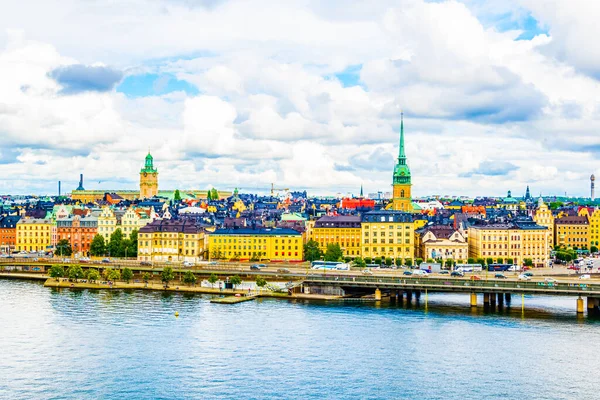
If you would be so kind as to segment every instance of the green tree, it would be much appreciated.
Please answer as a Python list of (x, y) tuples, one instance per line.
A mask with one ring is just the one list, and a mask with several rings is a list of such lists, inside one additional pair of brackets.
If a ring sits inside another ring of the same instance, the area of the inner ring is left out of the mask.
[(346, 263), (350, 263), (352, 260), (352, 258), (348, 256), (345, 256), (344, 258), (344, 262)]
[(100, 275), (97, 269), (89, 269), (87, 272), (87, 276), (86, 276), (89, 281), (92, 282), (98, 281), (100, 279)]
[(445, 266), (450, 269), (451, 267), (452, 269), (453, 264), (453, 260), (449, 259), (448, 258), (445, 262)]
[(371, 264), (372, 262), (372, 258), (370, 257), (365, 257), (364, 260), (366, 264)]
[(214, 284), (218, 281), (218, 276), (215, 274), (213, 273), (209, 276), (208, 281), (211, 285), (211, 288), (214, 288)]
[(120, 270), (116, 269), (110, 269), (110, 270), (106, 275), (108, 280), (111, 281), (115, 282), (121, 279), (121, 274)]
[(177, 190), (175, 190), (174, 195), (174, 201), (178, 202), (182, 200), (180, 192), (177, 188)]
[(137, 229), (133, 229), (129, 236), (130, 246), (128, 250), (128, 256), (131, 257), (137, 258), (137, 253), (139, 244), (138, 241), (138, 233), (139, 233)]
[(593, 253), (599, 252), (598, 251), (598, 247), (594, 245), (593, 244), (590, 248), (590, 252)]
[(210, 259), (213, 260), (217, 260), (222, 258), (223, 257), (222, 252), (218, 249), (213, 249), (213, 250), (211, 253)]
[(388, 257), (386, 257), (385, 262), (386, 266), (390, 266), (394, 263), (393, 262), (392, 258)]
[(469, 257), (467, 260), (467, 264), (475, 264), (476, 262), (475, 258), (473, 258)]
[(341, 248), (339, 244), (337, 243), (331, 243), (327, 245), (327, 247), (324, 258), (325, 261), (338, 261), (343, 258), (343, 253)]
[(68, 268), (67, 273), (67, 274), (70, 280), (71, 279), (75, 280), (80, 279), (84, 277), (84, 274), (82, 269), (81, 266), (77, 265), (73, 265)]
[(398, 267), (402, 266), (403, 260), (402, 258), (396, 258), (395, 261), (395, 265)]
[(502, 257), (498, 257), (496, 261), (498, 264), (502, 264), (504, 263), (504, 259)]
[(131, 269), (126, 267), (125, 267), (122, 272), (122, 279), (128, 283), (133, 277), (133, 273)]
[(427, 263), (432, 263), (435, 261), (431, 258), (428, 258), (427, 261)]
[(69, 240), (65, 239), (60, 239), (56, 245), (56, 252), (61, 256), (63, 256), (68, 257), (72, 255), (72, 248), (70, 243)]
[(416, 266), (419, 266), (423, 261), (423, 259), (421, 258), (416, 258), (415, 261)]
[(523, 262), (525, 266), (529, 266), (529, 267), (533, 266), (533, 262), (531, 258), (525, 258), (523, 261)]
[(106, 248), (105, 241), (103, 236), (99, 234), (96, 234), (92, 240), (91, 244), (90, 245), (90, 254), (93, 256), (102, 256), (106, 253)]
[(485, 264), (485, 259), (483, 258), (477, 258), (476, 263), (481, 265), (484, 266)]
[(489, 267), (489, 265), (493, 264), (493, 258), (490, 257), (486, 259), (486, 263)]
[(410, 258), (408, 258), (404, 260), (404, 262), (407, 267), (411, 267), (413, 264), (413, 260)]
[(233, 286), (233, 290), (235, 290), (235, 287), (241, 284), (242, 282), (242, 280), (240, 276), (239, 275), (235, 275), (230, 278), (230, 282), (232, 285)]
[(255, 282), (258, 287), (262, 288), (267, 285), (267, 281), (261, 276), (257, 276), (256, 281), (257, 282)]
[(168, 287), (168, 283), (173, 280), (174, 280), (174, 273), (172, 268), (170, 267), (165, 267), (162, 272), (161, 275), (161, 279), (164, 284)]
[(151, 278), (151, 277), (150, 273), (146, 272), (144, 274), (143, 272), (142, 279), (147, 285)]
[(194, 273), (193, 272), (188, 270), (188, 271), (185, 272), (184, 276), (183, 281), (189, 285), (193, 285), (195, 284), (197, 279)]
[(514, 264), (514, 259), (512, 258), (507, 258), (507, 264), (512, 264), (510, 265)]
[(382, 257), (375, 257), (373, 261), (374, 264), (381, 265), (382, 261)]
[(120, 257), (125, 257), (129, 258), (134, 256), (137, 251), (137, 246), (134, 248), (132, 243), (130, 239), (124, 238), (121, 242), (118, 254), (119, 254)]
[(304, 246), (304, 260), (311, 262), (317, 260), (319, 260), (322, 256), (322, 252), (320, 249), (319, 245), (317, 241), (310, 239)]
[(353, 262), (355, 266), (360, 268), (364, 268), (366, 265), (365, 261), (360, 257), (356, 257), (353, 261)]
[(213, 200), (219, 200), (219, 196), (218, 192), (216, 188), (212, 188), (210, 191), (212, 201)]
[(108, 242), (107, 250), (110, 256), (115, 257), (122, 257), (121, 253), (122, 249), (123, 234), (120, 228), (118, 228), (111, 234), (109, 244)]
[(55, 278), (58, 282), (59, 278), (66, 276), (65, 275), (65, 271), (63, 267), (59, 265), (54, 265), (50, 268), (49, 275), (50, 277)]

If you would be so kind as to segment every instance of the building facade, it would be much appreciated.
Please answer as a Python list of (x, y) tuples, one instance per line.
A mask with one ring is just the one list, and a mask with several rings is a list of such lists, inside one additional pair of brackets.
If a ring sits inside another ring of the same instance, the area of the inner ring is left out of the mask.
[(511, 258), (515, 264), (522, 264), (525, 259), (529, 258), (533, 261), (534, 265), (541, 266), (546, 264), (549, 257), (548, 239), (549, 231), (546, 227), (539, 225), (534, 222), (519, 222), (521, 223), (498, 224), (474, 225), (469, 228), (468, 239), (468, 249), (469, 257), (474, 258), (481, 258), (485, 259), (492, 258), (494, 262), (505, 263)]
[(255, 259), (260, 260), (283, 261), (300, 262), (303, 258), (303, 244), (302, 235), (296, 230), (284, 228), (264, 228), (260, 229), (244, 228), (238, 229), (218, 229), (210, 234), (209, 243), (209, 254), (211, 259), (233, 259), (246, 260)]
[(140, 171), (140, 198), (143, 199), (152, 198), (158, 194), (158, 173), (157, 169), (153, 165), (153, 158), (149, 152), (145, 159), (145, 163), (144, 167)]
[(345, 257), (346, 256), (355, 257), (360, 256), (361, 252), (361, 216), (324, 216), (316, 221), (312, 230), (314, 240), (319, 243), (320, 250), (325, 252), (328, 244), (339, 244)]
[(21, 217), (19, 216), (6, 216), (4, 217), (0, 217), (0, 252), (9, 254), (16, 249), (16, 238), (17, 224)]
[[(56, 223), (58, 240), (68, 240), (71, 246), (73, 254), (78, 255), (87, 256), (90, 249), (90, 245), (93, 238), (98, 233), (98, 218), (93, 216), (83, 217), (77, 215), (61, 219), (57, 219)], [(55, 253), (60, 254), (61, 249), (57, 249)]]
[(392, 210), (407, 212), (411, 212), (413, 208), (412, 206), (411, 191), (411, 174), (410, 169), (407, 163), (407, 158), (405, 152), (403, 122), (403, 114), (401, 114), (400, 145), (399, 143), (399, 155), (394, 169), (393, 178)]
[(371, 211), (362, 215), (361, 234), (362, 256), (371, 258), (380, 257), (384, 258), (389, 257), (394, 259), (401, 258), (404, 260), (409, 259), (413, 260), (415, 256), (414, 247), (414, 227), (411, 214), (398, 211)]
[(51, 249), (56, 243), (55, 241), (56, 229), (55, 225), (51, 219), (23, 218), (17, 223), (16, 240), (16, 249), (19, 251), (46, 251)]
[(141, 228), (138, 234), (138, 260), (143, 261), (158, 261), (162, 262), (171, 261), (180, 262), (184, 261), (195, 262), (206, 258), (205, 233), (203, 228), (190, 221), (184, 220), (156, 220)]
[(554, 232), (554, 217), (551, 210), (549, 208), (544, 202), (541, 196), (538, 201), (538, 206), (535, 212), (533, 219), (538, 225), (545, 226), (549, 231), (548, 247), (553, 248), (555, 244), (554, 241), (555, 237)]
[(459, 231), (449, 226), (438, 225), (421, 228), (415, 231), (415, 253), (417, 257), (424, 260), (431, 259), (438, 260), (436, 259), (460, 261), (466, 261), (468, 257), (468, 243), (465, 236)]
[(121, 217), (121, 227), (124, 237), (129, 238), (132, 231), (136, 230), (138, 231), (149, 223), (153, 221), (153, 213), (151, 208), (141, 208), (129, 207)]
[(589, 231), (589, 221), (587, 216), (563, 216), (565, 217), (555, 219), (555, 242), (558, 246), (575, 248), (580, 249), (589, 249), (590, 236)]
[(589, 238), (590, 250), (591, 246), (600, 247), (600, 209), (595, 209), (589, 219)]

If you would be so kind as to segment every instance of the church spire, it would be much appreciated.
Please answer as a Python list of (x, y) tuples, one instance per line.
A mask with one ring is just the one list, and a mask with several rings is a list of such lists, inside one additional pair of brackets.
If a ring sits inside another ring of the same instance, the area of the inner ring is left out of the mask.
[(361, 183), (360, 194), (360, 198), (363, 198), (363, 186)]
[(404, 141), (403, 117), (403, 112), (401, 112), (401, 120), (400, 135), (399, 154), (398, 161), (399, 159), (399, 164), (403, 165), (406, 164), (406, 159)]

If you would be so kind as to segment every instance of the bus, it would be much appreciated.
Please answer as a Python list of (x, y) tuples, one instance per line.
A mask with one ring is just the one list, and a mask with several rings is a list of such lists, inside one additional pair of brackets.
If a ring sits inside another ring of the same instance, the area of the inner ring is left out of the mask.
[(349, 265), (345, 263), (341, 262), (323, 261), (313, 261), (311, 264), (311, 269), (318, 270), (349, 270)]
[(464, 272), (480, 272), (484, 269), (482, 265), (477, 263), (478, 264), (456, 264), (454, 268), (455, 271), (466, 273)]
[(490, 264), (488, 267), (488, 271), (509, 271), (509, 270), (512, 266), (512, 264)]

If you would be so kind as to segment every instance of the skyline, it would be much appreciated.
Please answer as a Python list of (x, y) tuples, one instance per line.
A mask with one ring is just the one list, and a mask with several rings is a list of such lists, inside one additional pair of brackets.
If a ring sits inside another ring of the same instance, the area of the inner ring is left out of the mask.
[(86, 177), (86, 189), (135, 189), (145, 153), (150, 148), (160, 173), (160, 187), (205, 189), (212, 185), (220, 190), (267, 191), (271, 185), (323, 195), (352, 192), (391, 191), (392, 171), (396, 160), (401, 109), (405, 119), (406, 151), (412, 174), (414, 198), (429, 195), (505, 196), (509, 189), (518, 197), (528, 184), (533, 195), (590, 197), (590, 174), (598, 174), (599, 148), (600, 50), (577, 45), (598, 32), (594, 22), (600, 10), (584, 1), (561, 2), (511, 1), (382, 1), (374, 5), (364, 1), (320, 3), (311, 1), (273, 2), (155, 0), (133, 0), (101, 6), (74, 0), (66, 3), (25, 1), (8, 5), (0, 20), (0, 167), (4, 177), (0, 184), (1, 194), (55, 194), (60, 179), (64, 193), (76, 189), (80, 172)]

